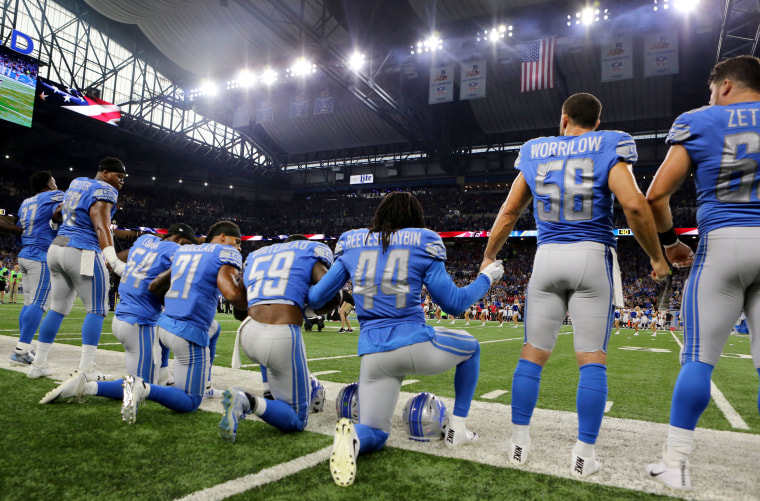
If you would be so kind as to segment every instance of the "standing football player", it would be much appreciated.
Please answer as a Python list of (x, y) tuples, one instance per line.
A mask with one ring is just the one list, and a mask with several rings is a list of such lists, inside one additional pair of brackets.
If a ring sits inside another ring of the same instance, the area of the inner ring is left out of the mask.
[(239, 286), (238, 276), (242, 267), (242, 257), (240, 253), (241, 235), (237, 225), (229, 221), (219, 221), (210, 227), (204, 244), (183, 246), (177, 250), (170, 269), (160, 274), (148, 287), (151, 292), (164, 296), (165, 308), (158, 321), (158, 331), (160, 342), (174, 353), (174, 387), (146, 383), (141, 377), (129, 375), (124, 380), (122, 415), (123, 420), (131, 424), (135, 422), (139, 403), (146, 399), (157, 402), (164, 406), (177, 412), (191, 412), (197, 409), (203, 399), (204, 391), (210, 373), (211, 357), (209, 346), (211, 342), (210, 329), (216, 312), (217, 290), (237, 308), (244, 309), (246, 305), (245, 293)]
[(477, 435), (466, 428), (466, 420), (479, 375), (480, 347), (476, 339), (464, 331), (428, 326), (418, 301), (424, 283), (433, 300), (449, 312), (461, 312), (487, 292), (493, 282), (501, 278), (504, 268), (499, 262), (486, 267), (471, 285), (458, 289), (445, 269), (446, 250), (440, 236), (424, 227), (423, 210), (418, 200), (409, 192), (394, 192), (385, 196), (376, 211), (370, 229), (351, 230), (342, 234), (335, 248), (336, 260), (331, 270), (309, 291), (308, 304), (319, 308), (350, 279), (353, 283), (357, 314), (360, 327), (358, 350), (361, 360), (358, 390), (359, 398), (359, 425), (343, 417), (337, 424), (330, 463), (331, 475), (338, 486), (350, 486), (355, 479), (357, 455), (382, 449), (391, 431), (391, 422), (403, 379), (409, 374), (438, 375), (455, 366), (455, 404), (444, 442), (450, 447), (477, 441)]
[[(150, 383), (154, 383), (161, 361), (160, 348), (156, 335), (156, 325), (162, 309), (162, 303), (160, 298), (148, 290), (150, 284), (158, 275), (171, 267), (172, 259), (180, 246), (195, 243), (195, 231), (187, 224), (178, 223), (171, 226), (163, 239), (155, 235), (149, 234), (140, 236), (128, 251), (126, 268), (119, 285), (119, 291), (122, 299), (116, 307), (112, 323), (112, 333), (124, 345), (127, 374), (140, 377)], [(88, 381), (83, 372), (78, 372), (45, 395), (40, 402), (44, 404), (59, 399), (77, 396), (94, 395), (118, 399), (123, 399), (123, 380), (109, 381)]]
[(9, 233), (20, 234), (23, 248), (18, 255), (18, 262), (25, 279), (24, 288), (24, 306), (19, 315), (20, 338), (13, 353), (9, 356), (11, 365), (31, 365), (34, 358), (31, 352), (31, 342), (49, 306), (50, 274), (47, 262), (47, 251), (58, 230), (58, 223), (52, 220), (54, 211), (63, 201), (64, 193), (58, 189), (55, 180), (50, 171), (34, 172), (30, 178), (30, 185), (33, 196), (24, 200), (20, 206), (18, 220), (13, 224), (7, 223), (4, 219), (0, 219), (0, 231)]
[(616, 131), (597, 131), (602, 104), (591, 94), (582, 93), (570, 96), (562, 106), (560, 136), (533, 139), (521, 147), (514, 167), (520, 171), (494, 223), (484, 256), (482, 268), (495, 261), (520, 215), (532, 200), (538, 233), (535, 260), (526, 298), (525, 340), (513, 378), (512, 417), (513, 427), (508, 459), (515, 464), (525, 464), (530, 451), (529, 423), (537, 401), (542, 370), (553, 350), (563, 319), (568, 311), (573, 322), (575, 354), (580, 368), (580, 378), (577, 389), (578, 439), (572, 451), (570, 464), (572, 475), (585, 477), (599, 471), (600, 465), (595, 453), (595, 444), (603, 417), (607, 394), (606, 352), (616, 305), (623, 305), (622, 288), (617, 263), (612, 219), (614, 194), (621, 205), (637, 239), (649, 256), (656, 276), (664, 279), (669, 269), (658, 241), (651, 212), (634, 179), (631, 164), (637, 160), (636, 146), (630, 135)]
[[(304, 235), (293, 235), (284, 242), (260, 248), (247, 257), (240, 287), (242, 295), (247, 295), (247, 315), (238, 329), (242, 351), (253, 361), (266, 367), (266, 376), (273, 400), (255, 396), (235, 386), (224, 391), (223, 400), (224, 413), (219, 425), (219, 436), (228, 442), (235, 442), (238, 424), (250, 412), (285, 433), (304, 430), (310, 411), (311, 383), (301, 331), (306, 297), (310, 286), (321, 279), (333, 262), (332, 252), (326, 244), (306, 239)], [(339, 294), (327, 310), (332, 310), (343, 301)]]
[[(760, 321), (760, 200), (757, 190), (760, 171), (760, 59), (749, 56), (738, 56), (717, 63), (709, 75), (710, 105), (680, 115), (673, 124), (666, 141), (671, 146), (648, 191), (647, 195), (667, 257), (676, 267), (693, 264), (683, 295), (684, 340), (680, 360), (682, 366), (673, 391), (669, 430), (661, 462), (649, 465), (647, 471), (653, 480), (675, 489), (690, 489), (688, 458), (692, 451), (694, 430), (701, 415), (709, 403), (711, 374), (720, 357), (734, 322), (743, 309), (746, 314), (754, 363), (760, 375), (760, 344), (757, 331)], [(692, 173), (695, 181), (697, 194), (697, 220), (700, 239), (696, 254), (676, 237), (669, 205), (671, 196)]]
[(65, 194), (60, 210), (62, 219), (58, 233), (48, 249), (47, 260), (51, 276), (51, 307), (40, 326), (36, 357), (28, 372), (28, 377), (37, 378), (49, 375), (53, 372), (47, 364), (47, 357), (64, 318), (69, 314), (77, 295), (83, 301), (87, 312), (82, 328), (82, 352), (78, 371), (84, 371), (89, 379), (98, 379), (103, 377), (95, 368), (94, 359), (107, 309), (108, 271), (106, 263), (117, 276), (123, 273), (126, 264), (116, 256), (110, 222), (115, 212), (118, 192), (123, 186), (126, 173), (125, 165), (117, 158), (107, 157), (100, 161), (96, 178), (79, 177), (73, 180)]

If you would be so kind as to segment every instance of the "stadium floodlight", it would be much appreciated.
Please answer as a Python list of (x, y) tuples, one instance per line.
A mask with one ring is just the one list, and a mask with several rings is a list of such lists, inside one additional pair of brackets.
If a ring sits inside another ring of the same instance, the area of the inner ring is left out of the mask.
[(264, 84), (268, 85), (272, 85), (278, 78), (278, 74), (275, 70), (270, 67), (266, 67), (263, 71), (261, 75), (261, 80)]
[(256, 83), (255, 75), (247, 69), (242, 69), (238, 75), (236, 81), (241, 87), (248, 88), (252, 86)]
[(693, 11), (697, 6), (700, 0), (674, 0), (673, 4), (675, 8), (679, 11), (687, 14)]
[(152, 180), (155, 181), (156, 179), (156, 177), (154, 176), (152, 176)]
[(594, 17), (594, 11), (591, 7), (587, 7), (582, 10), (580, 14), (581, 14), (580, 18), (583, 25), (588, 26), (593, 23)]
[(357, 73), (363, 69), (365, 62), (365, 55), (357, 51), (354, 51), (349, 57), (347, 61), (347, 65), (350, 70)]
[(306, 76), (316, 72), (316, 65), (311, 62), (304, 57), (299, 57), (292, 65), (289, 70), (290, 75), (300, 77)]
[(182, 179), (179, 179), (179, 180), (180, 185), (183, 181)]
[(431, 51), (442, 50), (442, 40), (438, 32), (434, 32), (427, 39), (423, 41), (422, 45), (425, 52)]
[(203, 83), (200, 89), (202, 95), (215, 96), (218, 94), (219, 90), (216, 84), (212, 81), (208, 81)]
[(208, 186), (208, 182), (204, 182), (204, 186), (208, 187), (206, 186)]
[(233, 189), (233, 185), (229, 185), (229, 189)]

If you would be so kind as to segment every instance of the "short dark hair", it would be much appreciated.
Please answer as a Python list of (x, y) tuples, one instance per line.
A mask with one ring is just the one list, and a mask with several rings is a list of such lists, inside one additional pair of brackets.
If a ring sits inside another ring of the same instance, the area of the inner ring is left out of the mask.
[(714, 83), (719, 85), (723, 80), (728, 79), (735, 81), (743, 85), (756, 92), (760, 92), (760, 60), (756, 57), (748, 55), (742, 55), (726, 59), (716, 64), (711, 71), (707, 82), (709, 86)]
[(588, 93), (577, 93), (570, 96), (563, 104), (562, 109), (562, 113), (567, 115), (574, 124), (587, 128), (594, 128), (600, 117), (602, 109), (602, 104), (596, 97)]
[(415, 196), (408, 192), (393, 192), (385, 196), (378, 207), (374, 215), (369, 232), (380, 232), (383, 245), (383, 251), (385, 251), (390, 243), (391, 235), (396, 231), (403, 228), (425, 228), (423, 209), (419, 201)]
[(99, 163), (98, 167), (98, 171), (103, 171), (118, 172), (126, 174), (126, 169), (124, 163), (120, 160), (114, 157), (104, 157)]
[(206, 239), (206, 243), (211, 243), (214, 237), (218, 235), (223, 233), (227, 235), (232, 236), (240, 237), (241, 233), (239, 227), (232, 221), (223, 220), (215, 223), (209, 228), (208, 233)]
[(39, 193), (46, 189), (48, 183), (52, 177), (51, 171), (37, 171), (30, 176), (30, 187), (33, 194)]
[(284, 242), (288, 242), (302, 240), (308, 240), (308, 239), (305, 235), (299, 234), (293, 234), (288, 237)]

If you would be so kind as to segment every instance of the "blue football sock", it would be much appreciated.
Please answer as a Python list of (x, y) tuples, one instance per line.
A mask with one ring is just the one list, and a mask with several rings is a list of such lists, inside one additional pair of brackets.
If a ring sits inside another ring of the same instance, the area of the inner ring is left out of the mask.
[(480, 360), (480, 345), (475, 343), (476, 350), (472, 357), (456, 366), (454, 382), (455, 392), (455, 403), (453, 411), (453, 415), (463, 417), (467, 417), (476, 388), (479, 376)]
[(40, 330), (38, 340), (43, 343), (52, 343), (55, 339), (63, 320), (65, 317), (63, 314), (50, 310), (45, 316), (40, 326)]
[(118, 380), (114, 381), (97, 382), (97, 394), (95, 395), (119, 400), (123, 399), (123, 378)]
[(674, 388), (671, 408), (670, 425), (689, 430), (694, 430), (701, 415), (709, 404), (710, 398), (710, 383), (713, 366), (702, 362), (691, 361), (684, 364), (680, 371)]
[(373, 428), (369, 426), (360, 424), (354, 424), (354, 428), (359, 439), (360, 443), (360, 447), (359, 454), (364, 454), (382, 449), (388, 438), (389, 434), (381, 430)]
[(189, 395), (179, 388), (168, 386), (151, 385), (151, 389), (147, 399), (161, 404), (161, 405), (177, 412), (191, 412), (196, 410), (202, 401), (202, 397)]
[(44, 311), (40, 306), (32, 304), (24, 307), (21, 312), (19, 317), (20, 333), (20, 342), (25, 343), (31, 343), (44, 315)]
[(82, 328), (82, 344), (85, 345), (97, 346), (100, 338), (104, 321), (104, 317), (101, 315), (93, 313), (87, 313)]
[(308, 405), (303, 405), (301, 416), (290, 405), (285, 402), (276, 400), (266, 400), (266, 411), (260, 417), (261, 419), (285, 433), (297, 431), (302, 431), (305, 427), (308, 414)]
[(24, 316), (25, 310), (29, 309), (29, 305), (24, 305), (21, 310), (18, 318), (19, 326), (19, 331), (20, 333), (24, 332), (24, 320), (25, 320)]
[(580, 377), (577, 390), (576, 403), (578, 418), (578, 440), (590, 444), (595, 444), (604, 414), (608, 394), (606, 365), (593, 363), (580, 366)]
[(531, 417), (536, 405), (539, 392), (542, 368), (541, 366), (537, 364), (524, 359), (520, 359), (514, 372), (512, 386), (512, 423), (520, 425), (529, 425)]

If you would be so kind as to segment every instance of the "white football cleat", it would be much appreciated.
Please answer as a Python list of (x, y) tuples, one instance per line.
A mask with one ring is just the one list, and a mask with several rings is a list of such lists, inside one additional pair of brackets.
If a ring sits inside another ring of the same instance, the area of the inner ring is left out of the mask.
[(330, 469), (333, 480), (339, 486), (347, 487), (353, 484), (356, 476), (356, 459), (358, 455), (360, 443), (354, 429), (352, 421), (346, 418), (342, 418), (337, 422), (334, 438), (333, 448), (330, 459)]
[(134, 424), (136, 420), (137, 410), (140, 403), (144, 400), (148, 393), (148, 389), (140, 377), (129, 375), (124, 378), (123, 387), (123, 403), (121, 411), (122, 419), (129, 424)]
[(84, 373), (75, 373), (74, 375), (49, 392), (40, 400), (40, 404), (46, 404), (58, 399), (82, 396), (87, 381), (85, 377)]
[(647, 465), (647, 471), (648, 477), (670, 488), (680, 490), (690, 490), (691, 486), (688, 461), (682, 458), (675, 466), (671, 466), (663, 460), (661, 463), (651, 464)]
[(527, 461), (529, 455), (530, 449), (531, 444), (528, 442), (524, 444), (516, 444), (510, 438), (509, 447), (509, 461), (514, 464), (519, 465), (524, 465)]
[(573, 453), (571, 455), (571, 473), (576, 476), (584, 478), (589, 476), (599, 471), (601, 467), (601, 464), (595, 455), (591, 457), (583, 457)]
[(52, 369), (46, 363), (44, 366), (40, 366), (32, 364), (29, 368), (27, 375), (28, 378), (39, 378), (49, 376), (53, 373)]
[(446, 426), (444, 444), (449, 447), (455, 447), (475, 442), (479, 439), (477, 433), (470, 431), (463, 426), (460, 428), (455, 428), (450, 426)]

